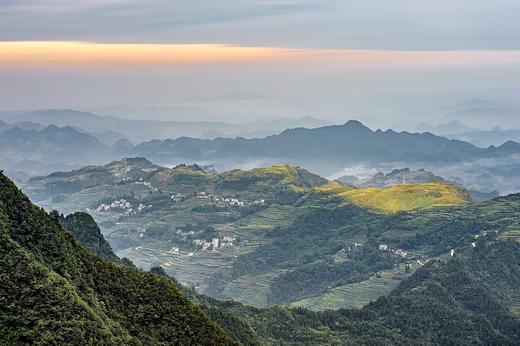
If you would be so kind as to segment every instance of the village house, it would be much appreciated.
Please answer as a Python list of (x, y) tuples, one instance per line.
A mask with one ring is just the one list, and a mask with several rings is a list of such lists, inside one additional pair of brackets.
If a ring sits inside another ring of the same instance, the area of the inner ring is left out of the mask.
[(224, 236), (223, 239), (224, 242), (232, 242), (236, 240), (236, 238), (231, 236)]

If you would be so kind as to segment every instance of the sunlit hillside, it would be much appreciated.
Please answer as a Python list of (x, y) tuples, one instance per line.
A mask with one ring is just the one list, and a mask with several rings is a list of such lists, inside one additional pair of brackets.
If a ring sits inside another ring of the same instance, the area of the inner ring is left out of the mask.
[(262, 168), (257, 168), (249, 170), (235, 170), (223, 174), (222, 178), (228, 182), (236, 180), (237, 181), (261, 182), (272, 186), (280, 184), (285, 185), (294, 189), (305, 188), (311, 188), (325, 184), (327, 181), (323, 178), (298, 167), (294, 167), (287, 164), (280, 164), (274, 166)]
[(353, 203), (360, 206), (380, 210), (388, 213), (392, 213), (417, 209), (423, 209), (435, 207), (461, 205), (471, 200), (468, 191), (458, 185), (438, 182), (434, 182), (419, 184), (405, 184), (397, 185), (387, 188), (357, 188), (345, 187), (336, 182), (331, 182), (319, 190), (344, 198), (346, 202)]

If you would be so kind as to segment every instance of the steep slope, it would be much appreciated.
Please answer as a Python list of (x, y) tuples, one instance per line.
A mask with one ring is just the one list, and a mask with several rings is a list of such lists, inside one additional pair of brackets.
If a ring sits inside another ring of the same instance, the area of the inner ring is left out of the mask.
[(114, 253), (108, 242), (104, 238), (98, 226), (94, 220), (89, 214), (82, 212), (76, 212), (60, 218), (60, 224), (64, 228), (72, 233), (76, 241), (89, 248), (99, 257), (103, 258), (116, 263), (120, 263), (119, 258)]
[(0, 342), (7, 344), (60, 344), (157, 345), (166, 343), (189, 344), (233, 344), (231, 340), (173, 285), (169, 280), (114, 264), (97, 257), (89, 250), (77, 244), (69, 233), (60, 226), (57, 213), (48, 214), (32, 204), (4, 175), (0, 173), (0, 278), (0, 296), (2, 300), (0, 307)]
[(461, 254), (457, 258), (447, 261), (432, 261), (399, 286), (389, 297), (380, 299), (366, 308), (378, 314), (387, 325), (402, 330), (408, 337), (415, 334), (420, 338), (426, 338), (435, 344), (482, 344), (495, 345), (516, 344), (520, 335), (520, 320), (512, 314), (511, 303), (518, 304), (518, 294), (520, 290), (520, 282), (517, 277), (520, 272), (520, 246), (512, 242), (499, 242), (489, 239), (490, 242), (483, 241), (478, 243), (477, 247)]

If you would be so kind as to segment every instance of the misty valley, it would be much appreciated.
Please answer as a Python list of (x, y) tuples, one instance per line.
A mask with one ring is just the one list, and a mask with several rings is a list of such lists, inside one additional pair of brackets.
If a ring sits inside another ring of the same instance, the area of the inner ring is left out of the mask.
[[(342, 125), (291, 129), (263, 138), (150, 140), (134, 146), (120, 138), (111, 146), (78, 127), (49, 125), (29, 130), (29, 124), (8, 126), (1, 139), (5, 143), (0, 152), (22, 192), (49, 214), (34, 206), (4, 175), (2, 190), (3, 236), (37, 265), (63, 277), (68, 288), (77, 294), (72, 304), (91, 306), (108, 327), (116, 322), (121, 331), (109, 331), (117, 345), (139, 340), (154, 344), (160, 340), (196, 340), (177, 331), (179, 321), (163, 325), (171, 317), (162, 316), (155, 324), (144, 323), (149, 313), (124, 318), (110, 300), (138, 287), (130, 283), (100, 291), (98, 280), (111, 280), (112, 275), (122, 275), (127, 280), (143, 280), (135, 276), (156, 277), (167, 289), (196, 303), (193, 313), (212, 319), (200, 344), (369, 344), (376, 340), (389, 344), (434, 343), (486, 343), (515, 344), (520, 324), (520, 287), (515, 279), (520, 260), (520, 195), (508, 193), (518, 188), (517, 172), (520, 144), (512, 141), (486, 148), (432, 134), (372, 130), (355, 120)], [(41, 331), (28, 326), (24, 338), (34, 341), (64, 314), (49, 320), (40, 306), (19, 306), (21, 295), (12, 293), (6, 299), (16, 305), (4, 317), (12, 320), (22, 308), (34, 315), (34, 322), (47, 321)], [(77, 250), (67, 250), (67, 258), (60, 259), (60, 247), (80, 246), (108, 270), (121, 270), (125, 273), (95, 277), (76, 260)], [(10, 277), (15, 265), (8, 256), (4, 274), (14, 285), (23, 279)], [(71, 326), (76, 330), (103, 338), (94, 328)], [(19, 328), (7, 330), (8, 340), (20, 340)], [(51, 338), (64, 343), (73, 342), (74, 338), (57, 333)], [(27, 164), (34, 169), (18, 175), (12, 167)], [(150, 299), (150, 293), (132, 291), (132, 299)], [(47, 231), (38, 231), (35, 222), (50, 224)], [(156, 162), (174, 162), (192, 157), (184, 163), (164, 166)], [(49, 166), (64, 168), (46, 175)], [(164, 292), (156, 299), (170, 299)], [(155, 335), (161, 328), (167, 337)], [(314, 167), (329, 178), (315, 174)], [(23, 221), (23, 231), (15, 225)]]
[(361, 1), (357, 0), (142, 1), (132, 0), (21, 0), (0, 2), (0, 346), (240, 346), (520, 346), (520, 11), (518, 0)]

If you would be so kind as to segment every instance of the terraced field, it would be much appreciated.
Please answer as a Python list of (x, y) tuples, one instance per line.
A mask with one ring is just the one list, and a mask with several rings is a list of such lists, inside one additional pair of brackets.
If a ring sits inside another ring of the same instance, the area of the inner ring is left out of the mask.
[(320, 296), (305, 299), (292, 303), (291, 306), (296, 307), (304, 307), (313, 310), (319, 310), (347, 308), (359, 308), (384, 295), (389, 294), (392, 290), (398, 286), (401, 281), (413, 273), (413, 271), (420, 265), (416, 262), (410, 266), (410, 272), (406, 273), (405, 264), (401, 264), (400, 266), (390, 270), (382, 271), (366, 280), (356, 283), (344, 285), (333, 288), (328, 292)]
[(244, 276), (230, 282), (225, 288), (223, 294), (224, 298), (236, 300), (243, 303), (257, 307), (266, 307), (268, 304), (267, 299), (270, 289), (271, 284), (275, 278), (284, 273), (281, 269), (280, 271), (272, 272), (267, 274), (255, 276)]
[[(152, 166), (140, 159), (137, 166), (132, 160), (112, 165), (102, 183), (96, 186), (102, 166), (91, 178), (88, 168), (80, 175), (81, 179), (67, 173), (38, 181), (36, 185), (28, 188), (44, 199), (38, 203), (48, 209), (57, 209), (64, 213), (82, 210), (89, 212), (99, 224), (104, 235), (120, 257), (127, 257), (144, 270), (158, 265), (185, 286), (194, 287), (200, 292), (219, 298), (233, 299), (259, 307), (269, 304), (292, 304), (317, 309), (362, 306), (391, 291), (406, 275), (402, 261), (413, 262), (410, 246), (400, 246), (402, 242), (412, 242), (431, 231), (431, 219), (447, 220), (465, 215), (465, 210), (445, 206), (465, 204), (467, 195), (464, 190), (452, 185), (438, 183), (401, 185), (385, 189), (352, 189), (311, 174), (299, 168), (282, 165), (269, 168), (211, 174), (203, 172), (200, 167), (182, 166), (171, 169)], [(52, 195), (58, 186), (63, 191), (85, 179), (89, 186), (74, 192)], [(380, 243), (389, 243), (393, 251), (403, 248), (409, 250), (406, 259), (391, 251), (379, 251)], [(113, 204), (122, 199), (131, 203), (131, 208), (97, 208)], [(224, 237), (232, 240), (221, 246), (205, 245), (217, 237), (221, 243)], [(503, 206), (497, 203), (492, 212), (509, 211), (508, 201)], [(512, 228), (502, 236), (519, 237), (518, 228)], [(389, 267), (401, 262), (399, 267), (372, 275), (376, 271)], [(319, 277), (319, 285), (313, 286), (313, 277)], [(350, 261), (353, 267), (342, 265)], [(284, 291), (293, 296), (284, 297)]]

